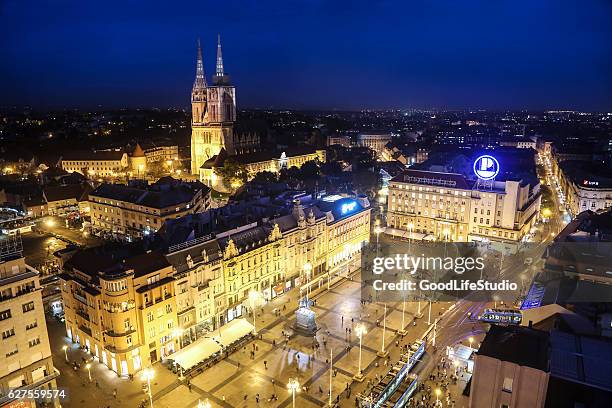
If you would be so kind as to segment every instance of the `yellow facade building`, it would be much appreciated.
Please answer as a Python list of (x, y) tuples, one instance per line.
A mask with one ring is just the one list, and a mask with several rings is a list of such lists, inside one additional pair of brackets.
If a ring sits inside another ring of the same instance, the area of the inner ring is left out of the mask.
[(61, 280), (67, 331), (69, 337), (83, 346), (118, 375), (129, 375), (161, 359), (168, 358), (176, 351), (244, 315), (249, 307), (250, 293), (254, 292), (260, 299), (272, 299), (297, 286), (301, 291), (318, 287), (357, 268), (360, 264), (361, 250), (370, 240), (370, 206), (367, 198), (332, 196), (325, 199), (303, 204), (297, 199), (289, 213), (278, 217), (266, 218), (231, 229), (189, 239), (168, 247), (163, 251), (120, 257), (101, 254), (92, 249), (77, 252), (65, 265)]
[[(44, 390), (57, 389), (56, 379), (59, 373), (54, 367), (51, 354), (38, 271), (26, 264), (21, 252), (21, 240), (18, 236), (5, 236), (0, 239), (0, 330), (2, 334), (0, 360), (0, 405), (4, 406), (13, 403), (26, 407), (39, 406), (33, 401), (16, 400), (9, 395), (9, 390), (20, 390), (37, 389)], [(57, 401), (52, 402), (59, 407)]]

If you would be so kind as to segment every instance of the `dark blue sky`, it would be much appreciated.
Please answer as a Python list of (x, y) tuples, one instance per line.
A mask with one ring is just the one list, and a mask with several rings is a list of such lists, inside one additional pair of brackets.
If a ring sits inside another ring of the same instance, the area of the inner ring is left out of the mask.
[(214, 68), (216, 32), (223, 36), (225, 67), (236, 85), (239, 107), (363, 109), (367, 108), (472, 108), (509, 109), (573, 108), (589, 110), (612, 110), (612, 0), (517, 0), (291, 1), (119, 1), (0, 1), (0, 105), (29, 104), (35, 107), (58, 107), (187, 106), (195, 70), (196, 38), (202, 38), (206, 72), (209, 78)]

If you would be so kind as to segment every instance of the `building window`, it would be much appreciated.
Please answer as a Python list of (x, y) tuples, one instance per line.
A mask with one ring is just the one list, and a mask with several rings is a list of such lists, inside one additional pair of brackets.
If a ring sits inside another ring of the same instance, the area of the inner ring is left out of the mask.
[(5, 339), (6, 339), (15, 335), (15, 331), (14, 328), (12, 328), (8, 330), (2, 332), (2, 338)]
[(34, 303), (33, 301), (22, 305), (23, 314), (24, 313), (34, 310)]
[(12, 317), (10, 309), (9, 310), (5, 310), (1, 312), (0, 313), (0, 321), (8, 319)]
[(505, 377), (503, 383), (502, 391), (503, 389), (503, 391), (511, 393), (512, 391), (513, 382), (513, 378), (507, 377)]
[(39, 344), (40, 344), (40, 339), (41, 338), (37, 337), (28, 342), (30, 348), (35, 346)]

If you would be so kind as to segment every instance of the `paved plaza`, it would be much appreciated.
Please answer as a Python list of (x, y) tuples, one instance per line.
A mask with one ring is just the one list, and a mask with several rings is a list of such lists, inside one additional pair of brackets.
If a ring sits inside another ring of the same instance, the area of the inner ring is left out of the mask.
[[(293, 290), (258, 309), (257, 318), (258, 338), (212, 367), (187, 381), (181, 380), (159, 362), (154, 365), (155, 377), (151, 383), (155, 407), (196, 407), (199, 400), (208, 400), (212, 407), (292, 407), (292, 399), (286, 385), (292, 377), (298, 380), (301, 389), (296, 394), (296, 407), (314, 407), (327, 405), (329, 400), (331, 356), (333, 352), (332, 401), (338, 407), (355, 407), (355, 396), (390, 369), (377, 354), (382, 349), (384, 304), (361, 303), (361, 289), (357, 274), (354, 281), (343, 279), (327, 290), (326, 284), (312, 292), (319, 328), (316, 336), (317, 348), (312, 337), (292, 335), (286, 343), (283, 334), (289, 332), (297, 305), (298, 293)], [(113, 407), (138, 406), (145, 398), (141, 378), (122, 379), (102, 364), (93, 361), (91, 368), (92, 380), (91, 384), (83, 363), (78, 371), (66, 363), (62, 347), (67, 341), (62, 323), (49, 322), (55, 363), (62, 373), (57, 385), (69, 388), (71, 398), (63, 404), (68, 407), (86, 406)], [(412, 343), (427, 330), (427, 304), (422, 301), (421, 306), (425, 316), (412, 323), (418, 307), (416, 302), (407, 302), (404, 318), (407, 334), (403, 337), (397, 334), (402, 322), (402, 302), (387, 304), (387, 327), (385, 335), (385, 350), (389, 352), (389, 363), (399, 359), (401, 345)], [(366, 379), (362, 382), (353, 382), (353, 376), (358, 372), (359, 358), (359, 340), (354, 333), (355, 326), (361, 322), (367, 328), (362, 347), (362, 369)], [(450, 308), (450, 303), (438, 303), (432, 305), (432, 321)], [(67, 356), (70, 361), (79, 361), (85, 354), (72, 344)], [(433, 365), (433, 359), (426, 355), (420, 364), (419, 372)], [(449, 344), (462, 339), (460, 335), (447, 338)], [(251, 350), (255, 350), (255, 356), (251, 359)], [(439, 343), (445, 338), (440, 335)], [(280, 316), (274, 310), (281, 311)]]

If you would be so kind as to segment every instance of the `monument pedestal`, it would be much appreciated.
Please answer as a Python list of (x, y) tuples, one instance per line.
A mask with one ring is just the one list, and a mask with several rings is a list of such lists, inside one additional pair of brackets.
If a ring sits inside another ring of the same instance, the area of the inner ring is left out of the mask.
[(360, 374), (357, 374), (352, 377), (354, 381), (361, 382), (363, 382), (364, 378), (365, 378), (362, 373), (358, 373)]
[(310, 309), (310, 301), (302, 300), (300, 302), (300, 306), (296, 312), (296, 320), (293, 328), (295, 332), (307, 336), (315, 336), (317, 329), (316, 319), (315, 321), (316, 315), (314, 311)]
[(389, 355), (389, 351), (385, 351), (387, 350), (383, 351), (378, 351), (377, 354), (378, 357), (385, 358)]

